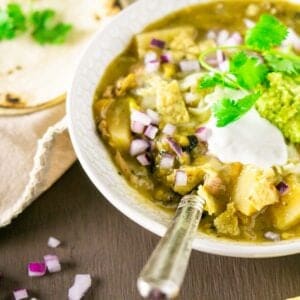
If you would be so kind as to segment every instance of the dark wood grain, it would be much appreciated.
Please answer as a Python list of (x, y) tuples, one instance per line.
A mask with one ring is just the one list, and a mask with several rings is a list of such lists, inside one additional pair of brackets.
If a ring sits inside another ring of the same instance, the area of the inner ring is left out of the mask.
[[(98, 192), (85, 175), (77, 163), (56, 185), (42, 196), (8, 227), (0, 230), (0, 270), (5, 276), (0, 283), (0, 300), (12, 299), (11, 292), (12, 288), (26, 287), (37, 297), (42, 300), (59, 300), (67, 299), (67, 292), (76, 273), (90, 273), (93, 277), (93, 287), (85, 299), (118, 300), (132, 300), (139, 299), (136, 288), (136, 279), (140, 270), (157, 242), (158, 238), (129, 220), (110, 205)], [(213, 300), (218, 299), (233, 300), (237, 299), (246, 300), (250, 299), (281, 300), (291, 296), (300, 295), (300, 256), (258, 260), (227, 258), (194, 252), (191, 261), (180, 299), (188, 300), (193, 299)], [(63, 271), (43, 278), (28, 278), (26, 270), (27, 261), (41, 259), (46, 253), (57, 253), (63, 262)], [(60, 238), (64, 242), (63, 246), (55, 250), (49, 249), (46, 244), (50, 235)]]

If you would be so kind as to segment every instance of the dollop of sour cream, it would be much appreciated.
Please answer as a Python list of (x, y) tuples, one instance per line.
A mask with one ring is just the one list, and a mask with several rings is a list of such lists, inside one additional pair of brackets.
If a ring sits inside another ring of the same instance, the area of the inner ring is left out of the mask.
[(261, 117), (255, 109), (252, 109), (241, 118), (235, 122), (221, 128), (216, 126), (216, 122), (213, 117), (206, 126), (210, 132), (207, 139), (209, 153), (219, 158), (222, 162), (227, 163), (239, 162), (245, 164), (252, 164), (262, 168), (268, 168), (277, 165), (286, 165), (288, 158), (288, 149), (281, 131), (267, 120)]

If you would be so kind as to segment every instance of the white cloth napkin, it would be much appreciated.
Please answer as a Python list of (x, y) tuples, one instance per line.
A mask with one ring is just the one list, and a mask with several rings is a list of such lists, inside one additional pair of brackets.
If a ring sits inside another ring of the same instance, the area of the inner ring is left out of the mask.
[[(61, 104), (52, 108), (37, 112), (29, 115), (0, 117), (0, 172), (1, 176), (0, 185), (0, 227), (10, 223), (13, 217), (17, 216), (27, 206), (43, 192), (51, 186), (72, 164), (76, 159), (67, 133), (65, 121), (56, 125), (65, 115), (65, 104)], [(49, 128), (55, 133), (49, 136), (52, 141), (44, 141), (43, 149), (46, 151), (44, 160), (35, 163), (35, 168), (39, 168), (39, 163), (41, 168), (34, 183), (35, 185), (30, 191), (25, 189), (30, 183), (30, 174), (34, 166), (34, 158), (37, 152), (37, 141), (43, 137)]]

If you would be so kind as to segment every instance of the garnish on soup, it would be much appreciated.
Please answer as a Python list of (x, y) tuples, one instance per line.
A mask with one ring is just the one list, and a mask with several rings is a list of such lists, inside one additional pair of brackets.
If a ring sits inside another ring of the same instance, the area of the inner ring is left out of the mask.
[(96, 93), (94, 107), (95, 119), (102, 138), (106, 141), (117, 165), (132, 186), (162, 207), (174, 209), (182, 195), (193, 192), (201, 184), (205, 183), (202, 191), (207, 197), (206, 214), (199, 228), (206, 233), (236, 239), (257, 241), (262, 240), (278, 241), (300, 235), (300, 67), (300, 38), (296, 30), (300, 20), (296, 5), (277, 3), (271, 9), (262, 4), (256, 3), (257, 15), (248, 17), (250, 3), (227, 1), (226, 3), (216, 2), (195, 7), (176, 13), (153, 25), (134, 37), (132, 44), (109, 68)]

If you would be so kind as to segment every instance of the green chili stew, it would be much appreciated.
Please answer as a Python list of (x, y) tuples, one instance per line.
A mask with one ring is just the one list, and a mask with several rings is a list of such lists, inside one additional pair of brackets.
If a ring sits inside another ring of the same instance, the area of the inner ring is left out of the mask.
[[(190, 193), (204, 193), (207, 199), (204, 216), (199, 229), (210, 235), (238, 240), (275, 242), (300, 236), (300, 36), (300, 7), (281, 1), (268, 2), (230, 1), (213, 1), (209, 3), (181, 10), (153, 24), (134, 37), (129, 47), (109, 66), (95, 94), (94, 109), (95, 122), (101, 138), (106, 144), (121, 174), (127, 179), (128, 183), (160, 207), (173, 211), (183, 195)], [(197, 187), (204, 183), (203, 189)]]

